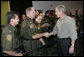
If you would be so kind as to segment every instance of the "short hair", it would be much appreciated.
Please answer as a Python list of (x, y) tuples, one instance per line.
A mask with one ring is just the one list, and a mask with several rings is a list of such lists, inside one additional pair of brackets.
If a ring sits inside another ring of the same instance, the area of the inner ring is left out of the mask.
[(32, 7), (28, 7), (27, 9), (26, 7), (26, 15), (32, 11)]
[(63, 5), (59, 5), (55, 7), (58, 9), (58, 10), (64, 12), (62, 13), (66, 13), (66, 7)]
[(15, 18), (15, 14), (18, 15), (18, 13), (11, 11), (12, 12), (7, 12), (6, 16), (8, 24), (9, 22), (10, 24), (10, 20), (13, 18), (14, 19)]

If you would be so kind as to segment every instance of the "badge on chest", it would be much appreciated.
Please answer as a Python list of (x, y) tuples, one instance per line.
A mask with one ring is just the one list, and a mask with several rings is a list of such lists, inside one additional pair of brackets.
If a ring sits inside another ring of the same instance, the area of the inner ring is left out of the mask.
[(41, 28), (40, 24), (37, 28), (39, 31)]
[(30, 24), (30, 28), (33, 29), (34, 28), (34, 24)]

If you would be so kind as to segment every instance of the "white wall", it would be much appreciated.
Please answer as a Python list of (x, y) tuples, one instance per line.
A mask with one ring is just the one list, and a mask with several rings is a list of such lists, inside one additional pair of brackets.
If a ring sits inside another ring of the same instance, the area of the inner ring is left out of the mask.
[(56, 6), (62, 4), (66, 6), (70, 11), (71, 9), (71, 11), (74, 15), (75, 11), (75, 10), (79, 9), (83, 10), (83, 1), (32, 1), (33, 5), (36, 10), (45, 10), (43, 11), (50, 10), (54, 10)]

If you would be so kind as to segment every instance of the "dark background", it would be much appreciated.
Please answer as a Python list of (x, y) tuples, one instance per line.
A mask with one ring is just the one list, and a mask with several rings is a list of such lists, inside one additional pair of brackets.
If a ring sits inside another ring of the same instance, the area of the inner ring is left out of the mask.
[(10, 10), (16, 12), (18, 12), (20, 16), (20, 20), (21, 19), (21, 15), (26, 13), (25, 12), (25, 11), (27, 7), (31, 7), (32, 5), (32, 1), (16, 1), (12, 0), (14, 1), (10, 1)]

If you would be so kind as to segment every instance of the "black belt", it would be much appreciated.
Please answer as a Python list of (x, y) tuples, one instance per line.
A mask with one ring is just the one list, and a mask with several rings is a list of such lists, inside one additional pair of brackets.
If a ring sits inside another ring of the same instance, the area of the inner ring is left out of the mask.
[(58, 36), (59, 41), (60, 40), (70, 39), (70, 37), (64, 38), (59, 38)]
[(37, 39), (27, 39), (23, 38), (23, 40), (39, 40)]

